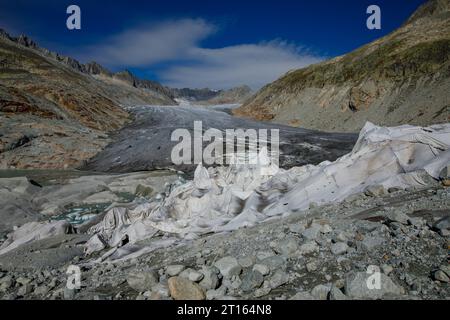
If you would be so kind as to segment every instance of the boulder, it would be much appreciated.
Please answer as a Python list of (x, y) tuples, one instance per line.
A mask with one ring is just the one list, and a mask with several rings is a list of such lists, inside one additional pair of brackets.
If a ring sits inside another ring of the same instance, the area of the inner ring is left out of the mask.
[(206, 296), (201, 286), (194, 282), (184, 278), (176, 276), (169, 278), (168, 283), (170, 294), (173, 299), (178, 300), (205, 300)]

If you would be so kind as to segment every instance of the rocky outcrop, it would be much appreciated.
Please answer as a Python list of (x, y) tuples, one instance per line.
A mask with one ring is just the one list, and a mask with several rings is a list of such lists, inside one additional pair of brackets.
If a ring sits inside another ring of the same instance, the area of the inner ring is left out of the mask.
[(121, 106), (140, 104), (176, 104), (169, 96), (148, 88), (144, 90), (121, 82), (107, 80), (108, 71), (97, 64), (83, 65), (76, 60), (69, 57), (64, 57), (39, 47), (35, 42), (26, 36), (12, 37), (2, 30), (0, 36), (0, 168), (63, 168), (78, 167), (87, 159), (92, 157), (108, 143), (108, 133), (120, 128), (128, 121), (129, 115)]
[(163, 101), (163, 99), (167, 99), (164, 104), (176, 105), (177, 103), (173, 100), (174, 96), (172, 90), (154, 81), (143, 79), (138, 78), (134, 75), (128, 70), (124, 70), (126, 71), (119, 72), (112, 75), (112, 78), (118, 80), (122, 81), (133, 87), (147, 91), (153, 92), (159, 95)]
[(175, 98), (184, 99), (188, 100), (189, 101), (203, 101), (208, 100), (213, 98), (219, 94), (219, 90), (212, 90), (207, 88), (199, 89), (183, 88), (179, 89), (177, 88), (173, 88), (172, 91), (174, 95)]
[(450, 0), (431, 0), (418, 9), (402, 27), (387, 36), (340, 57), (302, 69), (289, 72), (278, 80), (266, 86), (245, 102), (242, 107), (234, 111), (236, 115), (320, 130), (352, 132), (357, 131), (368, 121), (383, 125), (413, 124), (424, 125), (446, 122), (450, 120), (449, 90), (450, 86)]
[(191, 89), (187, 88), (179, 89), (171, 89), (172, 94), (175, 98), (182, 99), (199, 104), (204, 105), (211, 105), (228, 104), (241, 103), (245, 100), (251, 96), (252, 91), (250, 87), (245, 85), (237, 87), (226, 90), (212, 90), (207, 88), (201, 89)]
[(203, 104), (215, 105), (235, 103), (242, 103), (251, 96), (252, 92), (251, 88), (245, 85), (225, 90), (219, 91), (219, 93), (214, 97), (203, 102)]
[[(173, 95), (171, 91), (158, 83), (154, 81), (140, 79), (127, 70), (116, 73), (115, 74), (96, 62), (91, 62), (84, 64), (73, 58), (68, 56), (64, 56), (41, 47), (29, 37), (25, 35), (21, 35), (17, 37), (12, 37), (5, 31), (0, 29), (0, 38), (14, 42), (24, 47), (31, 49), (44, 56), (57, 61), (69, 67), (78, 72), (93, 76), (102, 76), (97, 78), (100, 80), (115, 79), (121, 80), (131, 87), (141, 89), (146, 89), (141, 92), (135, 92), (134, 95), (140, 95), (135, 103), (161, 104), (166, 105), (173, 105), (177, 103), (173, 100)], [(132, 104), (132, 100), (123, 102), (123, 104)], [(107, 85), (114, 86), (114, 83), (108, 82)], [(120, 89), (124, 92), (124, 87)]]
[(92, 62), (90, 62), (84, 65), (86, 69), (86, 72), (92, 75), (97, 75), (112, 76), (112, 73), (108, 70), (96, 62), (94, 61)]

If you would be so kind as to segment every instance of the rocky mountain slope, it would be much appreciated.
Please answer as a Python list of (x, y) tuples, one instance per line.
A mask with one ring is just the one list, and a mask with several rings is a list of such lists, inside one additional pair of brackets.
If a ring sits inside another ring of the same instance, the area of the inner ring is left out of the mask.
[(206, 88), (201, 89), (181, 88), (173, 88), (172, 91), (173, 93), (175, 98), (181, 99), (185, 99), (189, 101), (201, 101), (211, 99), (215, 97), (218, 93), (218, 91), (217, 90), (213, 90)]
[(170, 89), (174, 97), (179, 99), (183, 99), (200, 104), (207, 105), (214, 105), (234, 103), (242, 103), (251, 96), (252, 92), (251, 88), (245, 85), (240, 86), (226, 90), (212, 90), (207, 88), (199, 89), (192, 89), (188, 88), (178, 89)]
[(242, 103), (246, 100), (251, 96), (252, 92), (251, 88), (245, 85), (225, 90), (219, 91), (216, 96), (202, 103), (213, 105), (226, 104), (235, 103)]
[(14, 38), (1, 30), (0, 40), (0, 168), (62, 168), (79, 166), (86, 159), (90, 158), (108, 143), (107, 133), (123, 126), (128, 120), (128, 113), (121, 108), (122, 105), (149, 104), (175, 104), (171, 97), (164, 93), (164, 88), (157, 84), (133, 79), (133, 83), (119, 75), (104, 76), (108, 71), (100, 66), (92, 64), (84, 65), (69, 57), (63, 57), (38, 46), (26, 36)]
[(245, 102), (242, 107), (234, 111), (236, 115), (250, 117), (261, 120), (269, 120), (290, 125), (329, 131), (358, 131), (367, 120), (380, 125), (395, 125), (407, 123), (421, 125), (448, 122), (450, 117), (450, 0), (430, 0), (419, 8), (404, 25), (390, 34), (343, 56), (302, 69), (289, 72), (278, 80), (266, 86)]

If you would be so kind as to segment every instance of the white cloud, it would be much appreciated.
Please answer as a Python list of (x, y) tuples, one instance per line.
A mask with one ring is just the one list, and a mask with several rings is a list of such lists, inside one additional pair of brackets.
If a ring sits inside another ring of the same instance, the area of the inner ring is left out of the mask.
[(193, 48), (190, 52), (190, 56), (194, 63), (188, 66), (174, 66), (165, 71), (161, 76), (164, 83), (174, 87), (189, 87), (200, 88), (207, 87), (216, 89), (227, 88), (239, 85), (246, 84), (255, 89), (275, 80), (283, 74), (290, 70), (301, 68), (313, 63), (319, 62), (322, 58), (306, 53), (302, 53), (301, 49), (293, 46), (281, 41), (272, 41), (267, 43), (255, 44), (246, 44), (215, 49)]
[(95, 46), (87, 48), (78, 56), (83, 60), (93, 60), (111, 67), (138, 67), (151, 69), (155, 64), (163, 62), (170, 62), (169, 66), (158, 71), (158, 75), (164, 84), (174, 87), (179, 87), (223, 89), (246, 84), (256, 89), (276, 79), (289, 70), (303, 67), (321, 60), (321, 58), (308, 53), (300, 48), (283, 41), (278, 40), (255, 44), (244, 44), (212, 49), (200, 47), (201, 41), (213, 34), (217, 30), (215, 26), (200, 19), (183, 19), (150, 26), (143, 26), (125, 31)]
[(183, 20), (170, 21), (156, 25), (137, 27), (123, 32), (110, 38), (103, 43), (85, 49), (79, 57), (84, 60), (93, 60), (111, 66), (128, 66), (132, 67), (149, 66), (156, 63), (180, 58), (200, 41), (214, 32), (215, 27), (200, 19), (181, 19)]

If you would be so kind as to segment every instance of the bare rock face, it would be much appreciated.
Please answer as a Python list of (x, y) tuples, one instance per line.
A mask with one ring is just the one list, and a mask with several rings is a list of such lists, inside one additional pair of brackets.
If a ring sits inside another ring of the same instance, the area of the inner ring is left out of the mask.
[(242, 107), (232, 110), (236, 115), (313, 129), (335, 132), (357, 132), (367, 120), (382, 125), (393, 126), (406, 123), (417, 125), (428, 125), (450, 121), (450, 111), (448, 103), (448, 89), (450, 85), (450, 6), (448, 0), (430, 0), (417, 10), (403, 26), (394, 32), (382, 38), (343, 56), (288, 73), (276, 81), (266, 86), (246, 101)]
[(15, 38), (0, 29), (0, 67), (2, 76), (0, 80), (0, 169), (13, 168), (75, 168), (83, 165), (84, 161), (94, 156), (109, 143), (108, 133), (117, 130), (129, 121), (129, 114), (121, 107), (125, 105), (146, 104), (175, 104), (174, 100), (164, 91), (162, 86), (156, 83), (144, 86), (134, 86), (124, 83), (112, 81), (109, 71), (95, 63), (84, 65), (70, 57), (65, 57), (40, 47), (31, 39), (24, 35)]
[(172, 298), (176, 300), (205, 300), (206, 296), (202, 288), (196, 283), (185, 278), (179, 277), (173, 277), (169, 278), (168, 282), (170, 293)]

